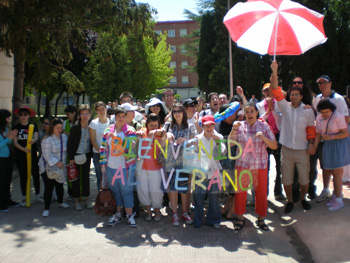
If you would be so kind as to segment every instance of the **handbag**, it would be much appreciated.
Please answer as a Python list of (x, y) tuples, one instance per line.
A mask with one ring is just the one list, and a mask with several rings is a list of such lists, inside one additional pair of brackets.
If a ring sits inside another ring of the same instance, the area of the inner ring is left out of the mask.
[(106, 183), (106, 179), (105, 172), (103, 172), (102, 177), (101, 189), (100, 189), (98, 194), (95, 200), (94, 211), (97, 215), (102, 216), (108, 216), (112, 215), (116, 212), (117, 208), (115, 199), (113, 193), (108, 187)]
[[(76, 164), (81, 165), (82, 165), (86, 162), (87, 158), (85, 153), (81, 154), (79, 154), (74, 156), (74, 160)], [(84, 138), (85, 143), (84, 144), (84, 153), (86, 149), (86, 135)]]
[[(46, 173), (48, 178), (51, 179), (59, 179), (62, 175), (63, 177), (64, 173), (63, 168), (60, 168), (55, 165), (53, 166), (47, 166), (46, 168), (46, 163), (44, 159), (44, 161), (46, 169)], [(62, 137), (60, 136), (61, 149), (60, 162), (62, 162), (63, 148), (63, 146)]]
[(73, 165), (69, 164), (65, 167), (67, 167), (67, 177), (69, 182), (73, 182), (79, 179), (79, 175), (76, 167), (76, 164)]
[(74, 162), (79, 165), (83, 165), (86, 161), (87, 160), (85, 152), (84, 154), (75, 155), (74, 158)]

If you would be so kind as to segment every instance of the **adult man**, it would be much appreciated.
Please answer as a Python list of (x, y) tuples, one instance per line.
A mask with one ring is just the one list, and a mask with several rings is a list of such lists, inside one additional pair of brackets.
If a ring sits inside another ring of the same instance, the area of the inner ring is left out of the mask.
[[(344, 115), (346, 123), (349, 124), (349, 114), (346, 102), (342, 96), (331, 89), (332, 83), (330, 77), (326, 75), (322, 75), (316, 81), (321, 92), (321, 94), (317, 95), (314, 102), (314, 108), (316, 108), (320, 100), (328, 98), (332, 103), (336, 105), (336, 111)], [(330, 197), (332, 194), (329, 188), (330, 179), (331, 175), (330, 170), (323, 169), (323, 163), (322, 154), (323, 142), (320, 142), (317, 151), (323, 173), (323, 182), (324, 188), (319, 196), (316, 198), (316, 202), (321, 202)], [(318, 116), (321, 113), (317, 112)]]
[(254, 94), (252, 94), (250, 101), (253, 101), (256, 105), (258, 103), (258, 99), (256, 98)]
[(313, 145), (316, 132), (314, 124), (315, 120), (315, 117), (312, 109), (306, 108), (305, 110), (305, 104), (302, 103), (302, 96), (303, 90), (298, 87), (291, 87), (289, 91), (291, 102), (287, 102), (285, 99), (281, 89), (278, 85), (277, 71), (278, 66), (275, 60), (271, 65), (272, 71), (271, 84), (272, 92), (282, 113), (282, 121), (280, 137), (280, 143), (282, 144), (281, 157), (282, 182), (287, 196), (288, 202), (285, 208), (285, 213), (290, 213), (294, 208), (292, 186), (295, 167), (297, 167), (299, 178), (299, 182), (301, 190), (301, 203), (304, 210), (312, 209), (309, 203), (305, 200), (308, 189), (310, 165), (309, 159), (314, 147)]
[(166, 89), (163, 93), (162, 100), (165, 104), (166, 108), (167, 108), (168, 112), (170, 112), (174, 104), (174, 94), (172, 90), (170, 89)]
[(225, 104), (229, 104), (228, 103), (227, 95), (222, 93), (219, 95), (220, 106)]
[(211, 92), (208, 97), (209, 105), (209, 109), (204, 110), (200, 112), (200, 117), (202, 117), (206, 115), (213, 115), (213, 117), (215, 113), (218, 112), (220, 107), (219, 96), (216, 92)]
[(129, 92), (123, 92), (120, 96), (120, 104), (128, 103), (133, 104), (133, 95)]
[[(269, 87), (270, 89), (270, 83), (266, 83), (263, 87), (263, 93), (265, 98), (260, 102), (259, 101), (256, 105), (259, 111), (260, 118), (264, 119), (270, 126), (276, 138), (277, 142), (279, 142), (280, 132), (279, 128), (280, 118), (281, 114), (276, 103), (276, 100), (270, 96)], [(281, 144), (278, 144), (278, 148), (276, 150), (272, 150), (268, 149), (268, 152), (274, 156), (276, 165), (276, 177), (274, 189), (274, 195), (276, 200), (286, 200), (282, 192), (281, 173), (281, 162), (280, 158), (281, 154)]]

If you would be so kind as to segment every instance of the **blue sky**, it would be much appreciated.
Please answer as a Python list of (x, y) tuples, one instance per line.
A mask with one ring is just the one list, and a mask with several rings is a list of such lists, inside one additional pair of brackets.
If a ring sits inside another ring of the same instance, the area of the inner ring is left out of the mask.
[(140, 0), (136, 0), (136, 2), (141, 3), (147, 3), (154, 8), (157, 9), (158, 13), (157, 21), (166, 21), (183, 20), (187, 20), (187, 19), (183, 14), (183, 9), (187, 9), (194, 13), (197, 13), (197, 4), (196, 6), (197, 0)]

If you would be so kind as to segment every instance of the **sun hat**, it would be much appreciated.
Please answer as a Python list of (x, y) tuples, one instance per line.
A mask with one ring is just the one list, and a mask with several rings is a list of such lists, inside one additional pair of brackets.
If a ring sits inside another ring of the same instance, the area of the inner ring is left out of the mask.
[(145, 105), (145, 112), (146, 116), (148, 116), (150, 107), (154, 106), (158, 104), (161, 104), (166, 114), (167, 112), (167, 110), (165, 106), (165, 103), (161, 101), (157, 98), (152, 98), (149, 103)]
[(34, 117), (36, 114), (36, 112), (27, 106), (23, 106), (14, 110), (14, 114), (18, 115), (19, 112), (24, 110), (28, 111), (30, 117)]

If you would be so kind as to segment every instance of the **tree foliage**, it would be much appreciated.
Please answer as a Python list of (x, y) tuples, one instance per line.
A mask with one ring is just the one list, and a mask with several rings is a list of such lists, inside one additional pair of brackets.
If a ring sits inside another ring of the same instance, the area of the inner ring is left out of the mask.
[(102, 100), (105, 101), (117, 99), (123, 91), (128, 91), (132, 93), (135, 98), (145, 98), (148, 94), (155, 93), (157, 88), (168, 85), (170, 78), (174, 70), (168, 67), (171, 57), (171, 49), (167, 47), (165, 35), (155, 36), (153, 30), (153, 24), (150, 24), (148, 29), (142, 30), (135, 28), (124, 35), (118, 37), (110, 33), (104, 33), (100, 35), (96, 50), (92, 53), (85, 77), (85, 83), (88, 88), (87, 93), (92, 101)]
[[(296, 75), (301, 75), (311, 84), (315, 93), (320, 93), (314, 80), (322, 74), (327, 74), (331, 77), (333, 84), (333, 88), (344, 95), (346, 85), (350, 85), (350, 46), (350, 2), (338, 0), (300, 0), (299, 2), (309, 8), (325, 15), (324, 25), (325, 31), (328, 41), (324, 44), (314, 48), (302, 55), (298, 56), (278, 56), (277, 60), (281, 63), (280, 72), (281, 85), (286, 89), (292, 78)], [(204, 0), (199, 3), (201, 19), (201, 31), (197, 70), (200, 81), (199, 88), (208, 93), (208, 90), (221, 92), (224, 91), (228, 93), (229, 87), (228, 32), (223, 23), (223, 19), (228, 10), (227, 5), (227, 0)], [(264, 82), (269, 82), (269, 78), (271, 73), (270, 66), (272, 58), (268, 55), (262, 56), (240, 48), (233, 41), (232, 45), (233, 67), (233, 76), (234, 86), (239, 85), (243, 87), (248, 96), (254, 94), (259, 98), (261, 94), (261, 88)], [(231, 0), (231, 7), (240, 1), (235, 0)], [(212, 21), (209, 23), (208, 18)]]

